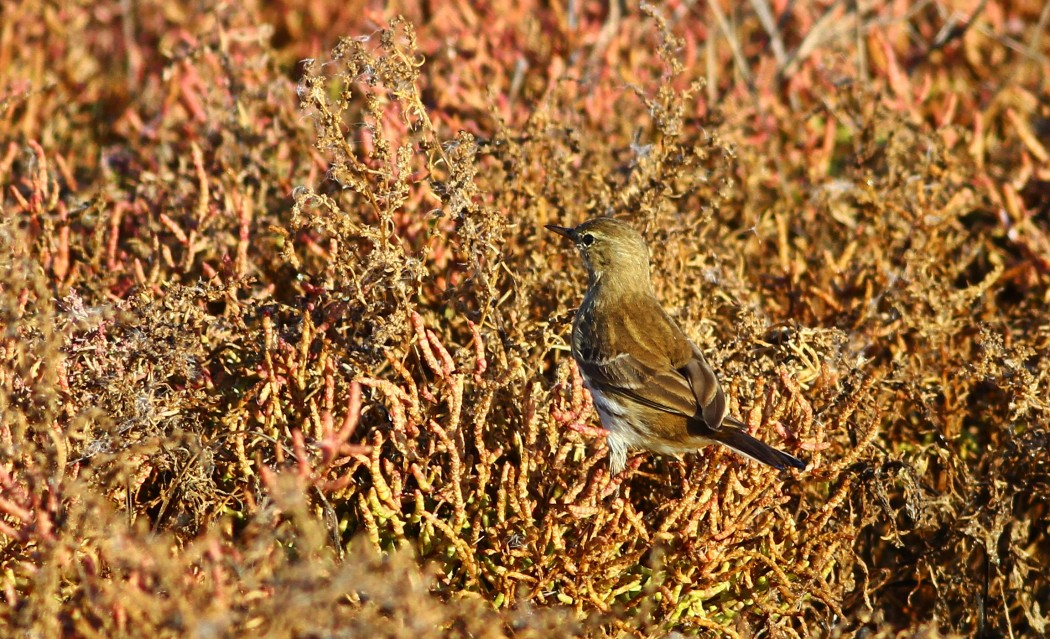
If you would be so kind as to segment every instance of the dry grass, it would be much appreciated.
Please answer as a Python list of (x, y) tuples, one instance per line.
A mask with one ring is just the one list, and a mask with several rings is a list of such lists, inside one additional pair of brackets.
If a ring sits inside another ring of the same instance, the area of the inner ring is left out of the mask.
[[(460, 1), (372, 10), (353, 3), (264, 3), (179, 11), (164, 3), (6, 3), (0, 34), (0, 380), (0, 635), (41, 637), (664, 636), (673, 631), (714, 636), (1037, 636), (1050, 631), (1048, 393), (1050, 386), (1050, 39), (1044, 36), (1050, 12), (1035, 0), (970, 3), (769, 3), (678, 3), (620, 11), (617, 3), (556, 3), (484, 10)], [(607, 214), (622, 216), (653, 244), (658, 294), (722, 372), (733, 405), (760, 437), (807, 459), (808, 470), (783, 477), (713, 449), (681, 461), (640, 454), (614, 498), (593, 410), (564, 345), (584, 283), (579, 261), (542, 227)]]

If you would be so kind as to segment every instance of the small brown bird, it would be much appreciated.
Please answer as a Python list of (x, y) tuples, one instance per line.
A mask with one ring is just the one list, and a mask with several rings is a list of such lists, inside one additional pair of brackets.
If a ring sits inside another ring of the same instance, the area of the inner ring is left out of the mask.
[(742, 430), (743, 423), (728, 414), (725, 396), (715, 373), (696, 346), (662, 308), (651, 286), (649, 252), (643, 237), (624, 222), (604, 217), (587, 221), (574, 228), (546, 225), (549, 229), (575, 242), (589, 273), (589, 287), (574, 320), (571, 343), (573, 355), (607, 434), (611, 472), (618, 475), (626, 466), (627, 449), (639, 448), (676, 457), (716, 442), (750, 458), (778, 469), (805, 468), (803, 461), (763, 443)]

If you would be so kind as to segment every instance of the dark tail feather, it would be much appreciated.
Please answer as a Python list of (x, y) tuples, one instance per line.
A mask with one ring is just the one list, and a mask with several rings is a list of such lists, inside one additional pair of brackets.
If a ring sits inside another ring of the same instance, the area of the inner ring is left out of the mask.
[(709, 437), (740, 454), (779, 470), (783, 470), (792, 467), (800, 470), (806, 468), (806, 464), (793, 456), (770, 446), (739, 429), (725, 425)]

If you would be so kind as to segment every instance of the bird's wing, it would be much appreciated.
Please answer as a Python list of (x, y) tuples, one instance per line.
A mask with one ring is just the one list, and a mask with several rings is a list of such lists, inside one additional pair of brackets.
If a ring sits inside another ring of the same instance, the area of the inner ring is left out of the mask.
[(693, 417), (696, 413), (697, 404), (691, 390), (682, 375), (674, 369), (656, 370), (632, 355), (623, 354), (611, 358), (589, 360), (578, 362), (593, 389), (627, 398), (654, 409), (687, 417)]
[(711, 429), (718, 429), (727, 417), (728, 409), (724, 392), (715, 373), (695, 344), (690, 343), (693, 352), (690, 360), (683, 368), (700, 409), (703, 423)]
[(707, 421), (707, 409), (698, 410), (700, 397), (720, 404), (718, 410), (724, 412), (725, 400), (713, 372), (701, 356), (697, 360), (695, 347), (672, 320), (655, 303), (646, 310), (633, 308), (631, 313), (616, 313), (608, 315), (608, 321), (600, 323), (586, 322), (575, 330), (588, 331), (581, 341), (590, 346), (578, 353), (577, 362), (593, 389), (630, 399), (654, 409), (691, 418), (702, 416)]

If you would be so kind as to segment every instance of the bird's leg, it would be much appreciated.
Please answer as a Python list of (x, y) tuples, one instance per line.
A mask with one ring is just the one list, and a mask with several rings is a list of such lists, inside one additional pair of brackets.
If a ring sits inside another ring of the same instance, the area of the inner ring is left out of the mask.
[(624, 480), (636, 471), (643, 462), (643, 456), (639, 455), (630, 460), (620, 472), (610, 473), (610, 477), (608, 483), (601, 493), (601, 498), (604, 500), (612, 497), (614, 500), (619, 498), (620, 488)]

